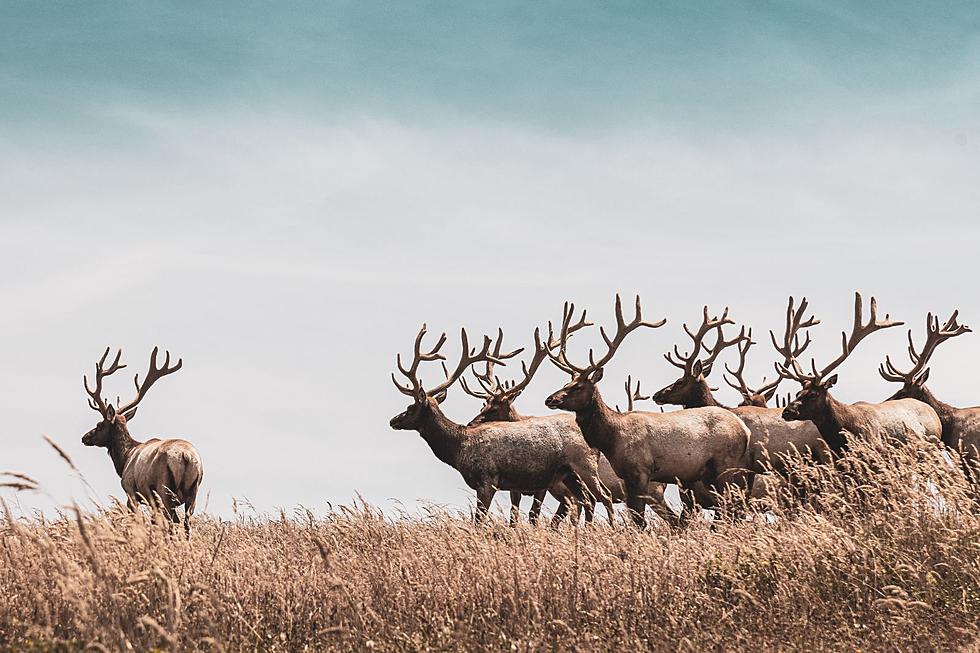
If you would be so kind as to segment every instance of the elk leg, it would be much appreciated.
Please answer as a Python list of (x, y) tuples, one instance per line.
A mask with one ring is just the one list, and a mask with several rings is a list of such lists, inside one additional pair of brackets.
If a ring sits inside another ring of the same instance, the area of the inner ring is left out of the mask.
[(512, 490), (510, 492), (511, 505), (510, 518), (510, 525), (516, 526), (520, 519), (520, 505), (522, 498), (521, 492)]
[(557, 509), (551, 521), (551, 527), (557, 529), (560, 524), (568, 514), (570, 505), (570, 497), (563, 497), (560, 501)]
[(575, 523), (577, 526), (579, 519), (578, 506), (584, 507), (586, 523), (591, 523), (594, 513), (594, 500), (591, 499), (590, 493), (579, 476), (573, 472), (568, 474), (564, 479), (564, 483), (571, 493), (575, 503)]
[(544, 489), (534, 493), (531, 507), (528, 514), (529, 522), (532, 524), (537, 524), (546, 492)]
[(646, 502), (642, 495), (636, 494), (632, 492), (628, 492), (626, 502), (628, 513), (633, 523), (638, 529), (642, 530), (646, 528), (646, 523), (645, 512)]
[(491, 486), (477, 490), (477, 512), (475, 516), (475, 521), (479, 523), (483, 522), (486, 518), (496, 490)]

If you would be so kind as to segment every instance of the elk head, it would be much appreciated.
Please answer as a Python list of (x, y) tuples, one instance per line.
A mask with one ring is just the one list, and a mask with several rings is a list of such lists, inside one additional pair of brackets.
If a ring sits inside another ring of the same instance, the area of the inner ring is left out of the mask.
[(397, 430), (417, 430), (445, 399), (448, 388), (454, 384), (469, 366), (482, 361), (492, 361), (502, 365), (506, 364), (501, 360), (493, 358), (490, 352), (491, 339), (485, 335), (483, 345), (479, 352), (470, 348), (466, 331), (461, 328), (461, 350), (460, 359), (454, 371), (450, 374), (443, 364), (443, 368), (446, 378), (444, 382), (427, 391), (423, 387), (422, 383), (418, 375), (419, 364), (424, 361), (444, 361), (445, 357), (439, 353), (447, 338), (443, 332), (435, 345), (429, 352), (422, 351), (422, 341), (428, 328), (423, 324), (415, 340), (413, 361), (408, 369), (403, 366), (400, 353), (396, 360), (399, 372), (408, 379), (411, 385), (401, 385), (392, 372), (391, 378), (398, 390), (413, 399), (413, 403), (404, 411), (390, 420), (390, 427)]
[[(776, 363), (775, 367), (780, 377), (794, 380), (800, 383), (802, 387), (795, 399), (784, 408), (782, 415), (787, 421), (806, 420), (817, 421), (821, 416), (826, 414), (829, 402), (828, 390), (837, 382), (837, 375), (829, 376), (840, 364), (844, 362), (860, 341), (873, 332), (903, 324), (902, 322), (890, 320), (886, 313), (884, 320), (878, 320), (876, 299), (872, 297), (870, 301), (870, 317), (866, 324), (863, 320), (863, 301), (860, 293), (855, 292), (854, 320), (851, 334), (842, 333), (842, 352), (836, 359), (818, 371), (815, 361), (811, 359), (811, 373), (805, 372), (794, 355), (783, 364)], [(791, 324), (787, 331), (787, 342), (791, 336), (795, 339), (797, 327)], [(806, 305), (805, 298), (801, 307)]]
[[(773, 381), (766, 383), (766, 378), (762, 378), (762, 385), (755, 388), (749, 386), (744, 377), (744, 369), (747, 352), (755, 343), (752, 339), (752, 331), (750, 328), (747, 338), (738, 346), (739, 363), (736, 369), (725, 366), (727, 373), (724, 378), (727, 384), (742, 395), (743, 400), (740, 406), (766, 407), (775, 394), (783, 377), (778, 374)], [(769, 333), (775, 350), (783, 356), (783, 365), (788, 365), (790, 361), (798, 358), (810, 344), (811, 340), (808, 331), (805, 341), (801, 343), (799, 337), (799, 331), (816, 325), (820, 323), (813, 316), (804, 318), (808, 303), (804, 297), (798, 308), (794, 307), (795, 299), (790, 296), (786, 313), (786, 324), (782, 343), (778, 342), (774, 332), (771, 329)]]
[[(715, 389), (707, 386), (706, 378), (711, 372), (714, 363), (720, 353), (727, 348), (747, 338), (745, 328), (733, 340), (725, 340), (723, 331), (725, 324), (735, 324), (728, 316), (729, 310), (726, 306), (721, 317), (709, 317), (709, 308), (705, 305), (701, 327), (693, 334), (685, 322), (683, 328), (692, 341), (692, 348), (689, 354), (681, 354), (679, 349), (675, 344), (672, 355), (669, 351), (664, 357), (667, 361), (682, 370), (682, 376), (671, 384), (656, 392), (652, 397), (658, 405), (671, 404), (687, 407), (705, 406), (706, 394)], [(709, 348), (703, 344), (703, 340), (713, 330), (718, 330), (717, 338), (713, 347)], [(703, 349), (705, 356), (700, 357)]]
[(110, 349), (106, 349), (102, 357), (96, 364), (94, 389), (89, 387), (87, 376), (83, 377), (84, 386), (89, 397), (88, 405), (102, 416), (101, 421), (82, 437), (82, 443), (87, 446), (109, 447), (122, 434), (128, 435), (127, 422), (135, 416), (138, 405), (149, 389), (159, 378), (178, 371), (182, 366), (182, 359), (178, 359), (177, 363), (171, 367), (169, 351), (165, 353), (165, 361), (162, 368), (157, 366), (158, 347), (151, 352), (149, 371), (141, 384), (138, 373), (134, 379), (137, 394), (135, 398), (123, 406), (114, 406), (102, 397), (102, 379), (127, 366), (120, 363), (122, 351), (118, 350), (113, 362), (106, 368), (106, 362)]
[(658, 328), (667, 323), (665, 319), (652, 323), (642, 321), (640, 299), (637, 295), (635, 302), (635, 317), (628, 323), (624, 320), (621, 299), (617, 293), (615, 304), (617, 327), (615, 335), (610, 339), (604, 328), (600, 326), (600, 333), (608, 350), (600, 359), (596, 360), (592, 349), (589, 353), (589, 364), (583, 367), (577, 366), (568, 360), (566, 348), (575, 306), (565, 302), (561, 333), (559, 337), (559, 352), (556, 356), (549, 351), (549, 357), (555, 365), (566, 372), (572, 377), (570, 382), (547, 398), (545, 403), (548, 408), (578, 411), (588, 408), (595, 401), (596, 385), (603, 377), (603, 368), (613, 357), (628, 334), (640, 327)]
[[(502, 329), (498, 329), (498, 334), (492, 355), (493, 359), (487, 361), (484, 372), (480, 374), (474, 370), (474, 375), (481, 389), (470, 388), (463, 376), (459, 379), (465, 392), (471, 396), (484, 400), (483, 408), (468, 425), (497, 421), (515, 421), (521, 418), (512, 405), (528, 385), (543, 361), (548, 358), (549, 352), (559, 346), (559, 342), (554, 338), (552, 326), (549, 321), (547, 342), (541, 340), (540, 329), (535, 329), (534, 336), (535, 345), (534, 354), (529, 364), (521, 361), (523, 377), (520, 381), (502, 381), (493, 374), (494, 360), (506, 360), (522, 352), (523, 348), (507, 353), (501, 352), (503, 336)], [(586, 321), (586, 311), (583, 311), (580, 320), (568, 328), (569, 335), (580, 329), (593, 324)]]
[(954, 310), (949, 319), (940, 327), (938, 318), (929, 313), (926, 319), (926, 339), (921, 350), (916, 352), (912, 336), (912, 330), (908, 330), (908, 353), (914, 367), (905, 372), (898, 370), (887, 355), (885, 361), (879, 368), (879, 373), (885, 380), (902, 383), (903, 387), (888, 400), (911, 398), (927, 402), (929, 398), (925, 386), (930, 370), (927, 366), (931, 357), (938, 345), (947, 340), (962, 334), (972, 332), (970, 326), (957, 324), (958, 310)]

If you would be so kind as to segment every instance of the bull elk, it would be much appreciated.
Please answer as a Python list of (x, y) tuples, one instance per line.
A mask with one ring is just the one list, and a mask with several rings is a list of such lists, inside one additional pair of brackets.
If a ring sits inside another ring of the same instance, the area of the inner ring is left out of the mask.
[(839, 402), (828, 392), (838, 380), (837, 374), (830, 374), (845, 361), (859, 343), (871, 333), (904, 324), (890, 319), (886, 313), (884, 320), (878, 320), (876, 299), (872, 297), (870, 301), (870, 314), (867, 324), (863, 320), (863, 299), (856, 291), (855, 297), (853, 326), (850, 335), (842, 332), (842, 351), (832, 362), (818, 370), (815, 361), (811, 359), (811, 372), (805, 372), (795, 356), (785, 364), (776, 363), (776, 369), (780, 376), (797, 381), (802, 387), (794, 399), (783, 411), (783, 418), (789, 421), (810, 420), (817, 426), (821, 435), (836, 455), (847, 449), (847, 437), (877, 434), (903, 443), (911, 436), (940, 439), (942, 426), (936, 411), (921, 401), (909, 398), (890, 400), (880, 403), (861, 402), (850, 404)]
[[(916, 350), (910, 329), (908, 333), (908, 352), (913, 366), (907, 371), (900, 371), (887, 356), (878, 371), (886, 381), (902, 383), (903, 387), (888, 399), (915, 399), (926, 403), (937, 413), (942, 424), (942, 441), (949, 447), (960, 452), (965, 462), (976, 463), (980, 461), (980, 407), (957, 408), (939, 400), (926, 386), (930, 371), (928, 364), (937, 346), (949, 339), (972, 331), (969, 326), (957, 323), (958, 311), (954, 311), (948, 320), (941, 327), (938, 318), (929, 313), (926, 320), (926, 338), (921, 350)], [(968, 465), (968, 474), (974, 476)]]
[[(467, 368), (479, 362), (492, 361), (504, 365), (502, 358), (495, 358), (490, 351), (491, 339), (485, 336), (481, 350), (470, 349), (465, 329), (461, 331), (462, 353), (458, 364), (442, 383), (428, 390), (424, 388), (418, 373), (419, 364), (424, 361), (446, 360), (439, 352), (446, 340), (444, 333), (430, 351), (423, 351), (422, 344), (427, 329), (424, 324), (416, 337), (412, 364), (406, 368), (398, 355), (397, 368), (410, 384), (402, 385), (392, 373), (392, 380), (400, 392), (412, 398), (412, 404), (403, 412), (391, 419), (390, 426), (395, 430), (417, 430), (440, 460), (458, 471), (468, 486), (477, 492), (477, 521), (484, 519), (497, 491), (539, 492), (563, 482), (570, 490), (576, 502), (585, 503), (587, 519), (591, 519), (593, 497), (599, 496), (596, 457), (583, 440), (579, 443), (568, 437), (569, 427), (554, 419), (532, 417), (513, 422), (488, 422), (464, 426), (449, 419), (439, 408), (448, 390), (460, 377)], [(540, 335), (536, 333), (537, 346), (541, 348)]]
[(157, 365), (158, 348), (154, 348), (150, 357), (150, 366), (142, 382), (135, 375), (136, 397), (125, 405), (114, 406), (102, 397), (103, 380), (127, 365), (120, 363), (122, 351), (118, 351), (112, 363), (106, 368), (106, 362), (111, 349), (107, 348), (95, 367), (94, 388), (90, 388), (87, 376), (83, 377), (84, 386), (89, 398), (89, 406), (100, 414), (103, 420), (81, 438), (84, 445), (106, 448), (126, 494), (129, 507), (134, 510), (140, 502), (157, 506), (175, 523), (180, 521), (176, 509), (183, 504), (185, 528), (189, 534), (189, 521), (195, 510), (196, 497), (203, 475), (203, 465), (198, 453), (190, 442), (180, 439), (151, 439), (141, 443), (131, 437), (128, 425), (135, 415), (139, 404), (156, 381), (181, 369), (182, 359), (170, 366), (170, 353), (166, 352), (163, 368)]
[[(518, 381), (503, 381), (493, 374), (494, 361), (488, 361), (482, 374), (473, 373), (481, 389), (471, 389), (462, 376), (460, 380), (465, 393), (485, 401), (481, 411), (468, 426), (492, 422), (515, 422), (532, 419), (522, 415), (512, 405), (528, 385), (543, 361), (548, 358), (548, 352), (558, 346), (549, 324), (549, 339), (543, 344), (537, 331), (535, 337), (535, 351), (530, 364), (522, 363), (523, 378)], [(598, 479), (597, 497), (605, 506), (610, 524), (614, 521), (613, 503), (625, 502), (625, 492), (621, 479), (617, 476), (606, 458), (599, 453), (597, 473)], [(581, 445), (587, 446), (576, 422), (570, 415), (554, 415), (535, 419), (554, 420), (562, 436), (568, 438), (573, 449)], [(648, 489), (648, 502), (656, 513), (667, 522), (673, 521), (673, 515), (665, 503), (663, 484), (652, 483)], [(563, 518), (574, 498), (564, 483), (558, 483), (547, 490), (559, 501), (559, 508), (556, 517)], [(529, 521), (536, 523), (546, 491), (532, 492), (532, 506), (529, 512)], [(511, 520), (516, 521), (523, 491), (511, 490)], [(586, 311), (582, 312), (581, 318), (568, 328), (569, 335), (587, 326), (593, 326), (586, 319)], [(644, 398), (639, 395), (639, 381), (634, 393), (630, 379), (627, 384), (628, 401), (631, 411), (634, 400)], [(509, 357), (519, 352), (501, 353), (502, 330), (498, 330), (498, 336), (494, 349), (495, 358)]]
[[(782, 378), (754, 389), (750, 388), (744, 378), (744, 366), (747, 353), (753, 344), (751, 329), (747, 333), (744, 326), (736, 337), (726, 341), (723, 328), (734, 323), (728, 316), (727, 306), (720, 317), (709, 317), (709, 309), (705, 305), (701, 325), (695, 333), (685, 324), (684, 329), (693, 342), (691, 352), (683, 355), (676, 345), (673, 352), (665, 355), (666, 360), (683, 371), (678, 380), (654, 394), (654, 400), (659, 404), (677, 404), (689, 408), (712, 406), (729, 409), (743, 421), (751, 432), (745, 467), (755, 474), (765, 473), (769, 464), (778, 471), (783, 471), (782, 458), (793, 451), (810, 452), (821, 459), (826, 448), (815, 425), (810, 421), (788, 422), (782, 418), (782, 408), (768, 408), (765, 401), (773, 396)], [(738, 382), (725, 381), (742, 394), (743, 402), (739, 407), (730, 408), (717, 401), (707, 380), (717, 358), (723, 350), (733, 346), (739, 351), (739, 365), (733, 369), (726, 364), (726, 370)], [(798, 335), (799, 330), (818, 324), (813, 318), (804, 319), (807, 303), (804, 299), (798, 309), (794, 309), (794, 299), (790, 298), (787, 310), (786, 329), (781, 345), (771, 330), (770, 336), (778, 352), (787, 360), (801, 354), (810, 343), (809, 338), (801, 344)], [(717, 331), (716, 342), (710, 349), (703, 341), (713, 329)]]
[(749, 431), (739, 418), (730, 412), (715, 406), (668, 413), (634, 412), (619, 413), (605, 405), (598, 388), (604, 369), (628, 335), (640, 327), (659, 328), (666, 320), (651, 323), (642, 321), (640, 299), (636, 297), (634, 318), (628, 323), (624, 319), (621, 300), (617, 294), (615, 305), (617, 329), (611, 338), (602, 327), (600, 333), (606, 345), (606, 353), (597, 359), (593, 351), (589, 352), (589, 363), (583, 366), (572, 364), (567, 353), (568, 328), (572, 315), (567, 307), (563, 318), (558, 355), (548, 353), (553, 363), (571, 376), (570, 382), (550, 396), (545, 403), (550, 408), (574, 412), (576, 420), (587, 442), (606, 456), (615, 472), (624, 482), (627, 498), (626, 503), (636, 526), (645, 527), (645, 496), (650, 482), (675, 482), (696, 491), (698, 500), (706, 507), (714, 506), (716, 497), (710, 490), (719, 491), (730, 482), (742, 480), (743, 474), (740, 466), (747, 447)]

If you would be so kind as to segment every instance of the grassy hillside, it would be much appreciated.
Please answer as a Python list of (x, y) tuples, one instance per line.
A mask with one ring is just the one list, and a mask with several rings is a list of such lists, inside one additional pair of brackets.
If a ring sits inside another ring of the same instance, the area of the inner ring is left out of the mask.
[(54, 521), (4, 519), (0, 527), (0, 649), (11, 650), (232, 650), (488, 650), (523, 651), (639, 649), (644, 650), (940, 650), (972, 645), (980, 633), (980, 523), (965, 482), (934, 445), (925, 443), (899, 450), (862, 444), (838, 470), (799, 468), (810, 490), (804, 506), (785, 501), (748, 520), (697, 524), (681, 532), (658, 528), (642, 533), (600, 524), (586, 528), (509, 527), (497, 521), (479, 527), (458, 516), (435, 514), (423, 519), (385, 517), (372, 508), (340, 509), (323, 518), (301, 511), (275, 519), (198, 520), (190, 540), (115, 507), (98, 514), (70, 513)]

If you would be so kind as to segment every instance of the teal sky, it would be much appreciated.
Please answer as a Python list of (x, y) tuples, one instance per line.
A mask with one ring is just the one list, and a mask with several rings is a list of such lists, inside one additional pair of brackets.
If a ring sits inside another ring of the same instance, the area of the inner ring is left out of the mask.
[[(19, 498), (22, 510), (88, 497), (39, 437), (44, 432), (65, 447), (102, 499), (121, 492), (108, 458), (78, 441), (94, 424), (80, 380), (106, 346), (122, 347), (132, 369), (141, 369), (155, 344), (184, 357), (185, 368), (153, 391), (132, 425), (135, 437), (186, 437), (202, 451), (210, 511), (228, 515), (233, 497), (248, 498), (259, 510), (350, 501), (355, 492), (382, 506), (428, 501), (464, 507), (473, 499), (457, 473), (436, 460), (417, 434), (391, 431), (387, 421), (405, 406), (389, 379), (396, 351), (407, 351), (422, 321), (433, 331), (505, 332), (516, 348), (571, 300), (608, 322), (615, 292), (640, 293), (651, 317), (668, 316), (668, 327), (635, 337), (606, 371), (608, 403), (622, 402), (621, 383), (629, 373), (652, 392), (675, 379), (661, 354), (683, 339), (682, 322), (699, 318), (702, 305), (731, 306), (733, 316), (762, 333), (780, 325), (787, 295), (807, 295), (824, 323), (812, 346), (816, 357), (834, 356), (857, 288), (918, 331), (926, 313), (961, 309), (962, 322), (979, 326), (980, 302), (975, 291), (980, 234), (980, 7), (967, 3), (546, 3), (292, 3), (6, 2), (0, 5), (0, 392), (5, 408), (2, 470), (24, 471), (41, 480), (51, 495)], [(885, 354), (904, 355), (904, 334), (896, 330), (870, 339), (841, 370), (838, 397), (876, 401), (894, 392), (875, 372)], [(952, 404), (975, 405), (980, 338), (964, 335), (937, 355), (929, 386)], [(544, 414), (543, 398), (566, 380), (547, 367), (518, 402), (523, 414)], [(450, 417), (466, 423), (479, 403), (454, 391), (445, 404)], [(771, 374), (772, 352), (760, 345), (746, 367), (754, 379)], [(125, 393), (131, 383), (121, 378), (109, 393)], [(722, 401), (737, 401), (718, 377)]]
[(550, 130), (587, 129), (653, 121), (694, 128), (741, 129), (775, 125), (812, 125), (883, 113), (916, 122), (942, 117), (973, 121), (980, 106), (980, 13), (973, 2), (945, 3), (941, 7), (917, 2), (492, 3), (58, 3), (10, 2), (0, 8), (0, 113), (8, 136), (26, 129), (92, 132), (118, 127), (107, 108), (136, 107), (167, 113), (298, 112), (333, 120), (369, 115), (426, 124), (450, 119), (510, 122)]

